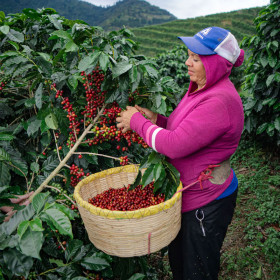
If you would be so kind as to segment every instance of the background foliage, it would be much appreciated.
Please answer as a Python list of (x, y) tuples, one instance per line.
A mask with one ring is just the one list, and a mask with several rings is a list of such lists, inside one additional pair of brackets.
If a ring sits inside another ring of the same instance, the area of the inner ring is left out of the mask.
[(135, 0), (127, 0), (117, 1), (114, 5), (106, 7), (104, 6), (100, 7), (84, 1), (78, 0), (23, 0), (19, 1), (15, 0), (7, 1), (9, 0), (1, 0), (0, 9), (6, 13), (21, 13), (23, 9), (28, 8), (36, 9), (40, 8), (54, 8), (60, 15), (72, 20), (82, 20), (93, 26), (100, 26), (106, 30), (116, 30), (125, 27), (130, 28), (162, 23), (176, 19), (177, 18), (167, 11), (152, 5), (145, 1)]
[(249, 57), (247, 61), (246, 77), (244, 89), (248, 91), (250, 97), (244, 101), (245, 106), (246, 120), (245, 127), (248, 132), (259, 136), (265, 141), (276, 143), (280, 147), (280, 53), (279, 49), (280, 35), (280, 24), (279, 1), (273, 0), (269, 6), (260, 12), (259, 16), (255, 19), (256, 31), (255, 35), (244, 39), (241, 45), (249, 51)]

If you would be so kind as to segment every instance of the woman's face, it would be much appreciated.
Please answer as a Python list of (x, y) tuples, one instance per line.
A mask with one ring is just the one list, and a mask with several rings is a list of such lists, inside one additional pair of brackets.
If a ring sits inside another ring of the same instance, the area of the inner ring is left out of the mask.
[(188, 73), (190, 77), (190, 80), (194, 82), (198, 85), (198, 89), (201, 89), (206, 83), (206, 74), (204, 66), (198, 54), (196, 54), (193, 52), (189, 50), (188, 49), (188, 54), (189, 56), (185, 63), (188, 68)]

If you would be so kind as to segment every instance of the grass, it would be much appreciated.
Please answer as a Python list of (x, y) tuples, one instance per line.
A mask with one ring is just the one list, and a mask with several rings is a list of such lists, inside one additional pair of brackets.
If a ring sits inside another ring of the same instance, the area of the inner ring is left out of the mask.
[[(230, 226), (221, 251), (221, 268), (219, 276), (219, 280), (254, 280), (258, 279), (269, 280), (279, 280), (280, 270), (280, 229), (279, 225), (280, 217), (280, 158), (265, 150), (255, 142), (246, 140), (242, 140), (238, 149), (231, 161), (239, 182), (239, 192), (234, 217)], [(159, 253), (150, 256), (150, 261), (157, 269), (158, 279), (163, 280), (172, 280), (167, 254), (161, 255)]]

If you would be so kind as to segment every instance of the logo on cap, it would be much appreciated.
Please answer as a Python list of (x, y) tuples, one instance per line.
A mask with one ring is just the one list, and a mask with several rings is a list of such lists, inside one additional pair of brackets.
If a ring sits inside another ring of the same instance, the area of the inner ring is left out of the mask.
[[(208, 28), (207, 28), (197, 33), (197, 37), (198, 35), (202, 40), (203, 38), (203, 36), (201, 35), (207, 36), (207, 35), (211, 30), (213, 28), (210, 27)], [(203, 34), (200, 34), (201, 33)]]

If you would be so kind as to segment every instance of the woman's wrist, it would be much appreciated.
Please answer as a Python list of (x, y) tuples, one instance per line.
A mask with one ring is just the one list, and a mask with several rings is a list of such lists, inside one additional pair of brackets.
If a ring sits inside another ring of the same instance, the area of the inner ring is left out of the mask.
[(157, 120), (158, 113), (157, 115), (157, 113), (153, 113), (153, 115), (151, 119), (149, 120), (154, 124), (156, 124)]

